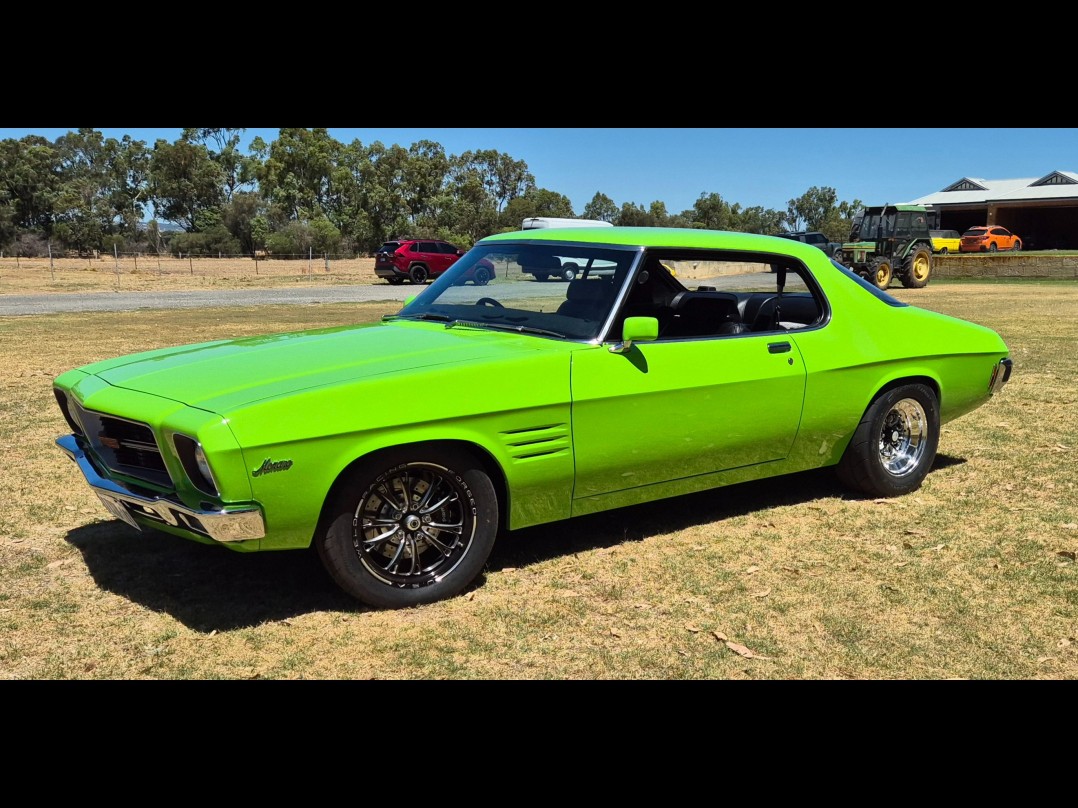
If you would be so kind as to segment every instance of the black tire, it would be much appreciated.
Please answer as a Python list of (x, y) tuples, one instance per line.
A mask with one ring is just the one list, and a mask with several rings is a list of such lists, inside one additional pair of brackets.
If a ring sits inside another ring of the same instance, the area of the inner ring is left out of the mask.
[(1016, 240), (1012, 246), (1012, 251), (1020, 251), (1022, 248), (1022, 243), (1018, 240)]
[(878, 257), (872, 260), (870, 267), (871, 272), (870, 279), (879, 289), (886, 290), (889, 288), (894, 275), (893, 265), (890, 260), (884, 257)]
[(929, 281), (932, 268), (932, 258), (931, 251), (926, 245), (919, 245), (913, 249), (905, 261), (900, 280), (903, 286), (907, 288), (923, 288)]
[(907, 384), (889, 390), (878, 397), (867, 409), (859, 424), (836, 469), (839, 479), (851, 489), (876, 497), (892, 497), (907, 494), (918, 489), (934, 463), (938, 445), (940, 426), (938, 402), (932, 390), (923, 384)]
[(490, 271), (483, 267), (481, 267), (476, 269), (473, 275), (475, 285), (484, 286), (488, 284), (491, 278)]
[(939, 250), (939, 254), (943, 255), (947, 255), (949, 251), (949, 247), (943, 247)]
[(427, 267), (421, 264), (416, 264), (411, 267), (409, 271), (409, 276), (413, 284), (423, 284), (427, 281), (429, 274)]
[(993, 242), (989, 244), (988, 249), (989, 252), (996, 252), (998, 248), (997, 247), (997, 243)]
[(575, 268), (571, 266), (567, 266), (562, 269), (561, 274), (562, 279), (566, 281), (573, 281), (577, 276), (577, 272)]
[(374, 608), (398, 609), (436, 602), (459, 594), (480, 575), (493, 547), (499, 524), (499, 505), (491, 479), (467, 453), (420, 445), (393, 450), (350, 474), (330, 507), (326, 531), (315, 540), (318, 554), (330, 576), (345, 593)]
[(534, 273), (536, 280), (540, 282), (546, 282), (549, 278), (549, 274), (547, 273), (536, 272)]
[(386, 278), (386, 279), (390, 285), (401, 285), (405, 279), (399, 276), (392, 276)]

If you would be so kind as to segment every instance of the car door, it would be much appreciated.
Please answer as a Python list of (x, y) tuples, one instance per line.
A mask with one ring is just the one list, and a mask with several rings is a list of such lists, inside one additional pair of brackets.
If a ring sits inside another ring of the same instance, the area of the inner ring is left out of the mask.
[(784, 331), (669, 341), (638, 342), (625, 354), (612, 353), (604, 345), (574, 352), (571, 367), (572, 425), (576, 465), (575, 500), (786, 458), (798, 430), (806, 383), (805, 365), (795, 344)]

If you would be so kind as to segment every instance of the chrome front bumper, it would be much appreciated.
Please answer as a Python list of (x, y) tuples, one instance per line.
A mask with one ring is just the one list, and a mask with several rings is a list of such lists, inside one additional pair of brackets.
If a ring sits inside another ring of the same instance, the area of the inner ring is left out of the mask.
[(161, 497), (138, 494), (118, 482), (102, 477), (72, 434), (57, 439), (56, 443), (77, 465), (104, 506), (111, 514), (137, 529), (142, 529), (135, 516), (207, 537), (220, 542), (235, 542), (264, 538), (265, 526), (261, 508), (252, 507), (230, 510), (204, 510), (192, 509), (177, 501)]

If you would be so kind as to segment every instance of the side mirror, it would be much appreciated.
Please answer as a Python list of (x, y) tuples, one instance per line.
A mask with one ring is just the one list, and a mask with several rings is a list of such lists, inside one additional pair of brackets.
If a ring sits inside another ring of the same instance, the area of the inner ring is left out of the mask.
[(658, 336), (658, 319), (654, 317), (627, 317), (624, 323), (621, 342), (612, 344), (609, 348), (611, 353), (623, 354), (629, 351), (634, 341), (655, 341)]

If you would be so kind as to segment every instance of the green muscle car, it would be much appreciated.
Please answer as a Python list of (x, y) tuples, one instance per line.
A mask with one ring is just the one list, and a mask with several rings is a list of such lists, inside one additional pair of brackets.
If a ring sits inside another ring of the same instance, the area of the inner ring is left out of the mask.
[[(370, 607), (398, 609), (456, 596), (478, 579), (499, 533), (681, 494), (816, 468), (834, 467), (840, 481), (861, 496), (895, 497), (917, 490), (934, 463), (942, 424), (982, 406), (1006, 384), (1013, 368), (1005, 342), (991, 329), (902, 303), (808, 245), (777, 237), (690, 229), (597, 227), (509, 232), (486, 237), (400, 310), (378, 323), (182, 346), (125, 356), (67, 371), (55, 380), (55, 396), (72, 433), (58, 439), (112, 515), (138, 529), (150, 528), (243, 552), (316, 548), (329, 574), (343, 590)], [(579, 270), (569, 283), (542, 282), (536, 273), (571, 254)], [(469, 273), (482, 261), (496, 273), (484, 287), (469, 282)]]

